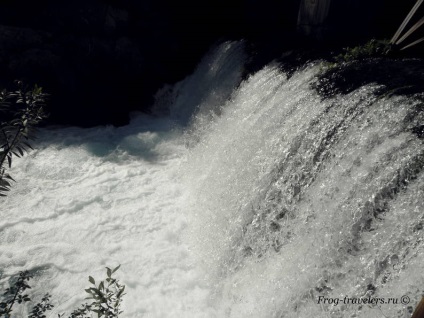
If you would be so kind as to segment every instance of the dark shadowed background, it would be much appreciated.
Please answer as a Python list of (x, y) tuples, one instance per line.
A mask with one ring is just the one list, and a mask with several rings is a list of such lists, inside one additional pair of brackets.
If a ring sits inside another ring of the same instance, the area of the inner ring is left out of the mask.
[[(88, 126), (107, 124), (122, 125), (128, 121), (128, 112), (132, 110), (149, 111), (154, 93), (164, 84), (176, 82), (189, 74), (209, 47), (221, 39), (248, 39), (255, 51), (277, 56), (285, 50), (301, 46), (340, 46), (358, 43), (372, 37), (386, 38), (391, 36), (415, 2), (414, 0), (397, 1), (369, 0), (332, 0), (328, 17), (323, 25), (312, 27), (324, 30), (318, 38), (313, 34), (306, 37), (299, 33), (297, 25), (301, 0), (234, 0), (200, 1), (194, 4), (190, 1), (152, 0), (83, 0), (63, 1), (41, 0), (37, 1), (3, 0), (0, 5), (0, 87), (10, 89), (15, 79), (23, 80), (28, 84), (37, 83), (50, 93), (49, 108), (50, 115), (48, 123)], [(324, 0), (307, 0), (312, 3)]]

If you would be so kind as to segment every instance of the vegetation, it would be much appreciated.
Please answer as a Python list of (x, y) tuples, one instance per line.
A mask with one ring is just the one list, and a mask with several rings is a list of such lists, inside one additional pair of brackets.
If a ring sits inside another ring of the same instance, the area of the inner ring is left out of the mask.
[(418, 30), (424, 23), (424, 18), (422, 18), (413, 25), (408, 31), (404, 32), (406, 27), (424, 0), (418, 0), (404, 20), (390, 41), (388, 40), (377, 40), (373, 39), (363, 45), (352, 48), (344, 48), (345, 53), (335, 57), (336, 62), (349, 62), (355, 60), (360, 60), (364, 58), (385, 56), (397, 50), (403, 50), (413, 46), (424, 41), (424, 37), (421, 38), (405, 46), (400, 48), (400, 44)]
[[(0, 92), (0, 196), (5, 196), (10, 189), (13, 178), (6, 172), (6, 168), (11, 168), (13, 156), (21, 157), (31, 149), (33, 149), (29, 142), (34, 139), (35, 126), (47, 116), (43, 109), (47, 95), (37, 86), (31, 89), (24, 86), (21, 82), (17, 82), (18, 90), (11, 92), (4, 90)], [(125, 288), (113, 275), (121, 267), (119, 266), (114, 269), (106, 268), (107, 278), (96, 285), (95, 279), (89, 275), (89, 282), (93, 285), (85, 290), (89, 295), (88, 299), (92, 300), (91, 303), (85, 303), (71, 313), (68, 318), (79, 318), (98, 317), (113, 318), (118, 317), (122, 312), (120, 308)], [(22, 271), (8, 289), (2, 293), (3, 299), (0, 303), (0, 317), (10, 318), (16, 307), (32, 301), (27, 292), (30, 287), (28, 283), (32, 277), (29, 271)], [(50, 302), (51, 295), (46, 293), (39, 303), (34, 304), (27, 318), (45, 318), (48, 311), (52, 310), (54, 306)], [(66, 314), (59, 314), (58, 318), (63, 318)]]
[(338, 55), (334, 57), (332, 62), (323, 63), (323, 69), (331, 69), (337, 67), (341, 63), (352, 62), (374, 57), (384, 57), (416, 45), (424, 41), (424, 37), (420, 38), (405, 46), (401, 47), (401, 43), (415, 33), (424, 23), (424, 17), (417, 22), (405, 32), (404, 32), (407, 26), (423, 2), (424, 0), (418, 0), (397, 30), (393, 37), (389, 40), (379, 40), (373, 39), (366, 43), (352, 48), (344, 48), (344, 53)]
[[(97, 287), (93, 277), (89, 276), (89, 281), (93, 286), (85, 290), (90, 296), (86, 299), (92, 299), (91, 303), (85, 303), (71, 313), (67, 318), (87, 318), (96, 317), (113, 318), (118, 317), (122, 312), (120, 309), (122, 300), (124, 295), (125, 285), (121, 285), (117, 279), (112, 276), (118, 270), (120, 266), (114, 269), (106, 268), (107, 279), (100, 281)], [(31, 297), (25, 292), (32, 287), (28, 286), (28, 282), (32, 277), (28, 271), (24, 271), (19, 273), (17, 280), (3, 293), (4, 299), (0, 304), (0, 317), (8, 318), (12, 317), (12, 312), (16, 306), (31, 301)], [(46, 318), (46, 313), (54, 307), (50, 301), (51, 295), (46, 293), (40, 302), (34, 305), (27, 318)], [(59, 314), (58, 317), (61, 318), (65, 317), (65, 314)]]
[[(107, 273), (107, 278), (96, 286), (96, 283), (93, 277), (89, 276), (89, 282), (94, 286), (84, 290), (90, 295), (88, 298), (93, 300), (91, 304), (84, 304), (78, 309), (72, 312), (69, 318), (83, 318), (90, 317), (91, 313), (97, 314), (97, 317), (113, 318), (118, 317), (122, 312), (120, 309), (122, 298), (124, 295), (125, 285), (121, 285), (117, 279), (111, 276), (121, 267), (119, 266), (112, 270), (106, 267)], [(64, 318), (64, 314), (58, 316)]]
[[(346, 94), (362, 86), (372, 83), (377, 84), (379, 87), (375, 89), (374, 94), (380, 97), (388, 95), (408, 95), (422, 93), (423, 70), (424, 64), (423, 59), (401, 59), (406, 56), (402, 50), (412, 47), (424, 41), (424, 36), (403, 47), (405, 40), (410, 38), (424, 23), (424, 17), (420, 19), (408, 29), (407, 28), (413, 17), (424, 0), (418, 0), (406, 17), (390, 41), (373, 39), (362, 45), (354, 47), (344, 48), (341, 54), (328, 56), (325, 61), (321, 63), (321, 69), (317, 77), (317, 81), (310, 85), (324, 98), (330, 97), (337, 93)], [(417, 127), (418, 135), (421, 135), (421, 129)]]
[(379, 56), (383, 56), (388, 54), (395, 50), (403, 50), (416, 45), (424, 41), (424, 37), (422, 37), (405, 46), (401, 47), (400, 46), (403, 42), (417, 31), (424, 23), (424, 17), (420, 19), (405, 32), (404, 32), (407, 26), (423, 2), (423, 0), (417, 0), (415, 4), (403, 21), (390, 41), (386, 40), (380, 41), (373, 39), (364, 45), (345, 49), (345, 53), (336, 56), (335, 60), (338, 62), (347, 62), (355, 60), (359, 60), (365, 58)]
[(344, 49), (344, 53), (340, 54), (335, 57), (335, 61), (339, 63), (346, 62), (351, 62), (351, 61), (374, 57), (379, 57), (388, 55), (392, 49), (392, 45), (387, 40), (380, 41), (373, 39), (366, 43), (366, 44), (350, 48), (349, 47)]
[(4, 89), (0, 94), (0, 191), (0, 196), (5, 196), (6, 192), (10, 190), (10, 181), (15, 181), (10, 175), (6, 173), (6, 165), (11, 168), (13, 156), (19, 157), (23, 156), (25, 152), (32, 148), (28, 141), (34, 138), (34, 126), (40, 122), (46, 116), (43, 110), (44, 103), (47, 95), (43, 92), (41, 87), (36, 86), (32, 89), (28, 90), (21, 82), (17, 82), (18, 86), (17, 90), (13, 92), (9, 92)]
[(15, 283), (10, 287), (6, 289), (7, 290), (3, 293), (5, 300), (0, 303), (0, 316), (10, 317), (13, 307), (17, 303), (19, 304), (30, 301), (28, 294), (23, 294), (27, 289), (31, 288), (27, 283), (32, 277), (27, 270), (19, 273), (19, 276)]
[(386, 40), (381, 41), (373, 39), (364, 44), (352, 47), (343, 48), (343, 53), (334, 56), (334, 53), (323, 61), (320, 66), (320, 70), (319, 77), (326, 76), (329, 72), (333, 72), (341, 67), (346, 63), (351, 64), (355, 62), (359, 62), (371, 58), (384, 57), (389, 56), (392, 52), (393, 46)]

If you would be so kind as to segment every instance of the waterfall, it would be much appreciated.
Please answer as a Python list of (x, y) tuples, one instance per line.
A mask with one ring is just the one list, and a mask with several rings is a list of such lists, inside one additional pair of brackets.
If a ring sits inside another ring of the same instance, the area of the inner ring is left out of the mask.
[[(380, 311), (388, 317), (404, 317), (409, 310), (399, 303), (376, 306), (317, 304), (319, 296), (330, 298), (357, 297), (394, 298), (409, 297), (413, 306), (422, 298), (424, 278), (421, 272), (424, 263), (423, 246), (423, 184), (424, 144), (412, 130), (423, 121), (423, 97), (378, 97), (376, 85), (363, 86), (349, 94), (323, 99), (311, 87), (322, 68), (318, 62), (304, 67), (289, 78), (275, 65), (269, 65), (246, 79), (221, 108), (221, 115), (215, 119), (200, 142), (192, 148), (183, 169), (183, 180), (187, 188), (186, 209), (194, 226), (190, 237), (198, 243), (196, 252), (215, 285), (215, 296), (225, 317), (347, 317), (358, 312), (357, 317), (378, 317)], [(194, 121), (194, 132), (204, 124)]]
[[(243, 42), (225, 42), (208, 53), (191, 76), (173, 86), (166, 86), (156, 95), (156, 117), (136, 114), (127, 127), (65, 128), (42, 129), (36, 152), (18, 161), (10, 172), (18, 182), (2, 204), (0, 224), (0, 267), (6, 276), (29, 267), (36, 275), (36, 282), (57, 297), (57, 312), (71, 309), (81, 302), (88, 275), (100, 276), (104, 266), (123, 264), (118, 275), (127, 286), (123, 317), (365, 317), (408, 317), (424, 293), (423, 177), (424, 153), (423, 140), (413, 130), (423, 122), (423, 96), (378, 95), (378, 84), (365, 85), (347, 94), (323, 98), (313, 87), (322, 69), (321, 61), (310, 63), (288, 76), (275, 61), (247, 77), (243, 68), (248, 59)], [(344, 299), (379, 299), (375, 305), (343, 303)]]

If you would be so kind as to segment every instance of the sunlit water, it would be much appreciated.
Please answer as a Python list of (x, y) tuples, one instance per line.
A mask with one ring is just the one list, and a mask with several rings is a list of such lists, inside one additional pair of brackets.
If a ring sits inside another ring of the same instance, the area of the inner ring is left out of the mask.
[[(424, 217), (423, 142), (411, 130), (423, 120), (421, 98), (375, 97), (373, 86), (365, 86), (347, 95), (323, 100), (310, 86), (320, 70), (319, 64), (306, 66), (288, 79), (276, 64), (271, 64), (242, 81), (243, 65), (246, 60), (242, 42), (222, 44), (205, 57), (193, 75), (172, 87), (166, 87), (158, 93), (155, 109), (162, 118), (135, 114), (131, 124), (122, 128), (102, 127), (89, 129), (69, 128), (43, 129), (34, 151), (28, 156), (15, 162), (10, 172), (17, 181), (8, 197), (2, 200), (0, 226), (0, 263), (4, 282), (19, 270), (30, 269), (36, 275), (32, 283), (34, 299), (49, 291), (55, 305), (52, 316), (76, 308), (83, 300), (88, 276), (104, 277), (104, 267), (122, 265), (117, 275), (127, 287), (123, 309), (126, 317), (407, 317), (424, 293)], [(399, 298), (398, 304), (356, 305), (317, 303), (320, 295), (329, 299), (349, 297)], [(410, 304), (400, 304), (400, 297), (409, 296)]]

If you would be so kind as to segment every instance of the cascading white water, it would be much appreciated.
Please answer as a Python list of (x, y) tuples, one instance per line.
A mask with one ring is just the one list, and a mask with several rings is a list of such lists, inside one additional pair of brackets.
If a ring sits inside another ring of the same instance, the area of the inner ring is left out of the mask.
[(383, 305), (376, 307), (317, 305), (318, 297), (362, 297), (372, 292), (374, 297), (400, 297), (407, 294), (415, 305), (421, 298), (423, 282), (422, 268), (423, 258), (422, 208), (424, 151), (422, 141), (410, 131), (423, 117), (410, 118), (423, 101), (396, 97), (378, 99), (373, 95), (374, 87), (363, 87), (346, 96), (340, 96), (324, 101), (308, 87), (320, 68), (311, 66), (297, 73), (288, 81), (276, 66), (268, 66), (244, 82), (228, 103), (202, 142), (192, 150), (186, 173), (196, 217), (200, 252), (207, 269), (212, 269), (221, 306), (229, 317), (345, 317), (360, 310), (358, 317), (378, 316), (380, 310), (390, 317), (404, 317), (405, 311), (401, 305)]
[[(192, 76), (158, 94), (157, 109), (170, 109), (168, 118), (136, 117), (129, 126), (121, 128), (102, 127), (90, 129), (49, 129), (43, 131), (36, 151), (16, 163), (11, 173), (19, 182), (2, 204), (0, 226), (1, 253), (0, 264), (6, 276), (26, 268), (36, 272), (36, 282), (54, 295), (58, 312), (73, 308), (80, 302), (88, 274), (100, 277), (103, 266), (123, 264), (118, 276), (128, 287), (123, 316), (137, 317), (408, 317), (409, 306), (415, 306), (424, 293), (423, 214), (423, 181), (424, 149), (422, 141), (410, 129), (423, 120), (421, 98), (375, 97), (373, 85), (363, 86), (349, 94), (323, 100), (310, 86), (320, 70), (320, 65), (308, 65), (288, 79), (276, 64), (270, 64), (241, 83), (244, 62), (243, 43), (227, 43), (221, 45), (205, 58)], [(371, 305), (317, 303), (320, 296), (330, 299), (349, 297), (397, 298), (399, 303)], [(409, 296), (410, 304), (400, 304), (401, 296)]]

